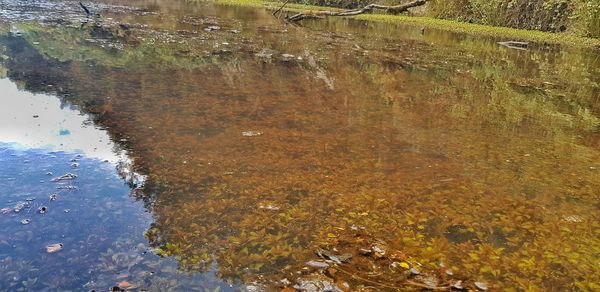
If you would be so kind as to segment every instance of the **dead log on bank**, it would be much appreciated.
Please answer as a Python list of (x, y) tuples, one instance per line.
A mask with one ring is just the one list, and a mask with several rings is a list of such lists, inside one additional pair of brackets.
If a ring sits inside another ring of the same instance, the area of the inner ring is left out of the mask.
[(429, 0), (414, 0), (407, 3), (391, 6), (375, 4), (370, 4), (362, 8), (358, 9), (349, 10), (343, 11), (321, 11), (314, 13), (300, 13), (289, 16), (284, 19), (289, 22), (298, 22), (305, 19), (318, 19), (326, 17), (335, 16), (352, 16), (370, 12), (374, 10), (383, 10), (388, 13), (393, 14), (397, 14), (405, 12), (412, 8), (424, 5)]

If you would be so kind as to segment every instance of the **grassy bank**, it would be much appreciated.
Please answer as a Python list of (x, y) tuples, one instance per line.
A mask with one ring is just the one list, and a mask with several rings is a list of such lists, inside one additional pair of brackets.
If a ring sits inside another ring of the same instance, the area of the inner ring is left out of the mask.
[[(439, 29), (453, 32), (464, 33), (472, 35), (503, 38), (513, 40), (527, 41), (542, 44), (556, 44), (574, 47), (579, 47), (600, 48), (600, 39), (583, 37), (570, 33), (554, 33), (530, 30), (526, 30), (477, 24), (427, 17), (417, 17), (402, 15), (391, 15), (380, 13), (372, 13), (353, 16), (354, 19), (412, 25)], [(219, 4), (252, 7), (261, 7), (271, 9), (277, 9), (283, 4), (278, 2), (259, 0), (213, 0)], [(285, 9), (287, 11), (307, 11), (340, 10), (335, 8), (288, 3)]]

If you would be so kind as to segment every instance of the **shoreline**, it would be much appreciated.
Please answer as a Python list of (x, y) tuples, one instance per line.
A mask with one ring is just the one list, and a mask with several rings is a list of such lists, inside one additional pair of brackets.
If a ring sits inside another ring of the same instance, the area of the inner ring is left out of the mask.
[[(469, 23), (450, 20), (418, 16), (394, 15), (374, 12), (376, 13), (362, 14), (348, 17), (361, 20), (418, 26), (443, 30), (458, 33), (462, 33), (473, 36), (478, 36), (500, 38), (506, 38), (515, 41), (525, 41), (543, 45), (559, 45), (578, 48), (600, 49), (600, 39), (578, 36), (571, 33), (557, 33), (501, 27)], [(273, 9), (277, 9), (284, 4), (281, 2), (274, 2), (262, 0), (209, 0), (215, 3), (224, 5)], [(306, 11), (342, 11), (343, 9), (321, 6), (314, 6), (292, 3), (288, 3), (283, 11), (293, 12)]]

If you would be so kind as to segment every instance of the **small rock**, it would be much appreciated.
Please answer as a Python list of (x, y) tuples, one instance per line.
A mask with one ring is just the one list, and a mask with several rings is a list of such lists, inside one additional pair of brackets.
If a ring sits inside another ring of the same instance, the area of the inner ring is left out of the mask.
[(68, 173), (66, 174), (61, 176), (53, 179), (52, 181), (57, 182), (64, 180), (72, 180), (78, 177), (77, 176), (77, 175), (72, 173)]
[(54, 201), (57, 200), (57, 194), (51, 194), (49, 198), (50, 201)]
[(312, 292), (322, 291), (335, 292), (341, 292), (343, 291), (334, 284), (336, 283), (331, 282), (330, 279), (322, 275), (312, 275), (307, 278), (303, 278), (296, 280), (297, 284), (292, 287), (299, 291)]
[(432, 276), (425, 277), (427, 278), (422, 279), (423, 284), (427, 285), (428, 287), (433, 288), (437, 287), (438, 283), (438, 280)]
[(409, 269), (410, 274), (415, 275), (419, 275), (420, 273), (420, 271), (416, 269), (414, 267)]
[(5, 215), (5, 214), (9, 214), (12, 210), (11, 208), (4, 208), (0, 209), (0, 214)]
[(39, 115), (33, 115), (33, 118), (39, 118)]
[(465, 288), (462, 286), (462, 282), (463, 281), (459, 280), (455, 282), (454, 282), (451, 287), (451, 288), (459, 290), (463, 290)]
[(26, 225), (30, 223), (31, 222), (30, 219), (24, 219), (19, 222), (23, 225)]
[(369, 248), (368, 249), (366, 248), (362, 248), (360, 249), (359, 250), (359, 254), (364, 256), (368, 256), (372, 254), (373, 252), (373, 250)]
[(281, 285), (286, 286), (288, 286), (292, 284), (287, 278), (285, 278), (279, 281)]
[(46, 206), (42, 206), (38, 208), (38, 213), (43, 214), (47, 212), (47, 208)]
[(28, 204), (21, 202), (22, 203), (17, 203), (13, 209), (15, 213), (18, 213), (27, 206), (28, 206)]
[(282, 54), (281, 56), (283, 61), (288, 62), (294, 59), (295, 57), (294, 55), (288, 54)]
[(47, 171), (46, 175), (50, 176), (54, 174), (52, 172), (48, 172)]
[(352, 258), (352, 254), (348, 253), (344, 253), (346, 254), (339, 255), (338, 258), (341, 262), (345, 263), (349, 262)]
[(488, 287), (486, 283), (480, 282), (474, 282), (474, 284), (479, 290), (483, 291), (487, 291), (488, 289)]
[(70, 211), (70, 209), (66, 209), (62, 212), (67, 213), (71, 212)]
[(74, 162), (70, 164), (71, 168), (78, 168), (79, 167), (79, 163)]
[(343, 291), (351, 291), (351, 287), (349, 283), (345, 281), (341, 280), (338, 280), (336, 283), (337, 287), (341, 289)]
[(373, 252), (374, 252), (377, 257), (383, 257), (386, 253), (386, 248), (378, 244), (376, 244), (371, 247), (371, 248)]
[(329, 264), (326, 263), (321, 261), (310, 261), (306, 263), (307, 266), (315, 268), (322, 269), (329, 267)]

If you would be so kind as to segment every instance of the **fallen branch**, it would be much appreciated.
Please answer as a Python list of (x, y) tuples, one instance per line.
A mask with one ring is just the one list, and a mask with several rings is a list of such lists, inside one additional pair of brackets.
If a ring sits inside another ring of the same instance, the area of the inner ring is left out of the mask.
[(425, 4), (429, 0), (413, 0), (413, 1), (403, 4), (392, 6), (383, 5), (375, 4), (370, 4), (362, 8), (358, 9), (349, 10), (343, 11), (322, 11), (315, 13), (300, 13), (290, 16), (286, 17), (286, 20), (290, 22), (297, 22), (306, 19), (317, 19), (325, 17), (334, 16), (352, 16), (370, 12), (376, 9), (380, 10), (384, 10), (388, 13), (393, 14), (397, 14), (408, 11), (411, 8), (421, 6)]

